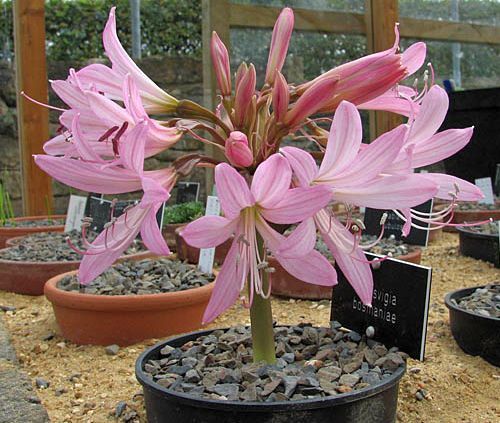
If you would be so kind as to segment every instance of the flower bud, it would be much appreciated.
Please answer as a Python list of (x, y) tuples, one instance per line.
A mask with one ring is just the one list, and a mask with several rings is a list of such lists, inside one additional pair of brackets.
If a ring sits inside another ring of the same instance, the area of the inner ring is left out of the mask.
[(246, 167), (250, 166), (253, 162), (253, 156), (252, 152), (248, 146), (248, 141), (247, 136), (243, 133), (239, 131), (234, 131), (230, 133), (230, 137), (225, 141), (225, 152), (226, 156), (230, 162), (233, 166), (242, 167)]
[(276, 77), (272, 93), (272, 103), (276, 121), (280, 123), (283, 119), (288, 109), (289, 101), (289, 91), (287, 83), (284, 77), (278, 70), (276, 73)]
[(234, 117), (234, 122), (235, 126), (241, 128), (243, 124), (245, 119), (245, 115), (252, 101), (252, 97), (254, 96), (256, 83), (256, 75), (255, 68), (252, 63), (248, 69), (245, 75), (241, 79), (236, 89), (235, 97), (234, 110), (235, 110)]
[(276, 71), (281, 71), (285, 61), (290, 40), (294, 24), (294, 15), (292, 9), (288, 8), (284, 8), (281, 12), (275, 24), (273, 31), (270, 48), (266, 72), (265, 82), (271, 85), (274, 83)]
[(338, 80), (336, 77), (330, 77), (319, 80), (308, 88), (299, 98), (290, 111), (287, 112), (284, 119), (284, 123), (288, 126), (292, 128), (299, 124), (312, 114), (316, 113), (333, 98)]
[(223, 96), (231, 96), (231, 77), (229, 57), (227, 49), (223, 42), (220, 39), (215, 30), (212, 34), (210, 48), (211, 56), (219, 88)]

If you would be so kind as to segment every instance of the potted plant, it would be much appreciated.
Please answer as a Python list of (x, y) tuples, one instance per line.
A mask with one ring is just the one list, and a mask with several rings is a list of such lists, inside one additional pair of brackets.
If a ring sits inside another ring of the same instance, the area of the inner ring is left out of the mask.
[(49, 206), (47, 209), (48, 212), (46, 216), (15, 217), (9, 193), (5, 189), (0, 181), (0, 248), (4, 248), (6, 244), (7, 239), (39, 232), (53, 232), (58, 231), (62, 232), (64, 229), (64, 223), (65, 215), (51, 215)]
[(184, 226), (188, 223), (200, 217), (204, 214), (204, 207), (202, 202), (187, 202), (168, 206), (165, 207), (163, 215), (163, 221), (162, 232), (167, 242), (167, 244), (171, 250), (176, 251), (177, 242), (175, 233), (176, 229)]
[(500, 283), (496, 281), (489, 285), (462, 289), (449, 293), (445, 296), (445, 304), (449, 310), (451, 331), (459, 346), (468, 354), (480, 356), (495, 366), (500, 366), (500, 340), (498, 336), (500, 329)]
[(500, 221), (497, 221), (479, 226), (475, 226), (464, 228), (458, 227), (457, 229), (459, 233), (459, 249), (461, 254), (467, 256), (493, 263), (496, 267), (500, 267), (499, 227)]
[(57, 323), (63, 337), (77, 344), (112, 345), (129, 345), (146, 339), (157, 338), (190, 331), (200, 328), (202, 315), (212, 292), (214, 276), (204, 274), (191, 265), (185, 264), (173, 258), (155, 258), (133, 261), (125, 260), (109, 269), (87, 286), (80, 285), (76, 270), (52, 277), (45, 285), (44, 294), (52, 304)]
[[(158, 255), (170, 252), (154, 216), (177, 181), (196, 167), (213, 168), (223, 216), (204, 216), (188, 224), (180, 233), (187, 243), (198, 248), (213, 248), (229, 239), (232, 243), (218, 274), (203, 320), (207, 324), (239, 300), (250, 310), (251, 328), (230, 328), (173, 339), (144, 352), (137, 361), (136, 375), (144, 387), (148, 420), (231, 422), (293, 420), (316, 422), (335, 419), (349, 423), (369, 418), (373, 423), (395, 421), (398, 382), (404, 370), (405, 354), (355, 333), (308, 326), (273, 327), (269, 277), (273, 270), (266, 258), (268, 250), (290, 274), (306, 282), (334, 286), (338, 276), (328, 259), (314, 249), (318, 232), (364, 305), (371, 303), (373, 284), (371, 267), (359, 245), (359, 237), (344, 227), (330, 210), (331, 201), (366, 207), (401, 210), (405, 220), (404, 233), (424, 222), (436, 223), (432, 214), (417, 213), (411, 208), (433, 197), (476, 201), (482, 196), (479, 189), (466, 181), (440, 174), (415, 174), (411, 169), (438, 162), (462, 147), (472, 135), (472, 127), (435, 134), (446, 114), (449, 98), (439, 86), (427, 86), (423, 95), (395, 86), (401, 79), (417, 70), (425, 60), (425, 44), (416, 43), (400, 54), (397, 41), (392, 48), (339, 67), (300, 85), (289, 85), (281, 71), (286, 55), (294, 21), (292, 9), (285, 8), (279, 16), (273, 34), (264, 85), (257, 91), (255, 66), (241, 64), (233, 81), (227, 49), (214, 32), (210, 46), (220, 97), (215, 113), (189, 100), (178, 100), (155, 85), (128, 56), (117, 38), (114, 8), (111, 12), (102, 39), (112, 67), (95, 63), (71, 74), (67, 81), (52, 81), (53, 88), (75, 113), (67, 124), (72, 136), (69, 142), (49, 141), (54, 156), (36, 155), (35, 162), (53, 177), (76, 188), (112, 194), (143, 189), (142, 200), (108, 225), (107, 233), (89, 245), (79, 271), (80, 283), (87, 284), (103, 272), (139, 231), (147, 248)], [(397, 110), (411, 117), (408, 125), (401, 125), (368, 144), (362, 144), (362, 128), (358, 108)], [(179, 157), (166, 169), (144, 171), (144, 159), (174, 145), (185, 133), (221, 152), (213, 156), (194, 154)], [(320, 166), (306, 150), (280, 144), (284, 138), (305, 135), (326, 149)], [(319, 126), (313, 114), (334, 112), (330, 132)], [(271, 225), (298, 225), (287, 237)], [(87, 126), (103, 129), (98, 135)], [(75, 96), (86, 100), (75, 103)]]
[[(467, 202), (458, 202), (454, 210), (453, 219), (450, 221), (456, 225), (443, 228), (447, 231), (455, 232), (457, 230), (456, 226), (464, 223), (477, 222), (484, 222), (489, 219), (494, 220), (500, 220), (500, 201), (497, 199), (494, 204), (488, 204), (476, 202), (469, 203)], [(439, 206), (442, 209), (446, 206)]]
[[(81, 262), (81, 255), (69, 246), (66, 240), (68, 236), (79, 239), (76, 243), (79, 247), (83, 244), (78, 233), (75, 231), (71, 233), (53, 232), (41, 232), (10, 240), (11, 247), (0, 249), (0, 290), (27, 295), (43, 295), (44, 286), (47, 280), (55, 276), (78, 268)], [(145, 249), (141, 242), (137, 242), (129, 246), (124, 253), (124, 258), (131, 259), (144, 258), (153, 255)]]
[[(269, 276), (271, 283), (273, 295), (289, 298), (310, 299), (308, 300), (332, 299), (332, 287), (305, 283), (289, 274), (274, 257), (269, 257), (268, 261), (270, 266), (275, 270)], [(369, 248), (365, 251), (417, 264), (419, 264), (421, 259), (421, 249), (415, 246), (409, 245), (397, 240), (392, 236), (386, 239), (382, 239), (371, 248)], [(322, 239), (318, 237), (315, 248), (319, 251), (333, 263), (334, 261), (332, 254)], [(362, 239), (364, 244), (368, 245), (374, 242), (375, 236), (363, 235)]]

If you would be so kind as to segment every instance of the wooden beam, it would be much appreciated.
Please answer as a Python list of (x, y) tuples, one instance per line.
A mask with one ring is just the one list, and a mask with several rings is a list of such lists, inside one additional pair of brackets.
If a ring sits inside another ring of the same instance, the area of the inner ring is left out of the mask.
[[(398, 0), (366, 0), (365, 6), (367, 33), (367, 41), (368, 51), (371, 53), (388, 49), (394, 44), (394, 28), (399, 16), (398, 5)], [(376, 111), (378, 112), (370, 112), (370, 126), (371, 138), (373, 139), (403, 123), (401, 117), (393, 113)]]
[[(335, 33), (363, 34), (366, 32), (364, 18), (364, 14), (356, 13), (311, 10), (298, 8), (294, 8), (295, 23), (294, 30)], [(275, 22), (282, 8), (277, 7), (237, 4), (231, 4), (230, 17), (230, 27), (273, 28)]]
[[(210, 54), (210, 42), (213, 31), (216, 31), (219, 36), (230, 52), (230, 5), (228, 0), (202, 0), (202, 41), (203, 53), (202, 57), (203, 61), (203, 96), (204, 106), (213, 111), (218, 97), (216, 97), (217, 89), (216, 78)], [(207, 168), (206, 175), (206, 183), (207, 195), (210, 195), (214, 181), (213, 176), (213, 171)], [(212, 156), (221, 154), (210, 145), (206, 145), (205, 150), (208, 155)]]
[(23, 91), (32, 97), (44, 103), (48, 102), (48, 94), (45, 49), (45, 29), (44, 0), (15, 0), (13, 4), (14, 30), (16, 69), (18, 126), (22, 178), (23, 210), (25, 215), (40, 215), (47, 214), (46, 200), (52, 205), (52, 195), (51, 178), (35, 165), (32, 155), (43, 152), (43, 144), (49, 137), (49, 122), (48, 109), (35, 104), (25, 99), (19, 94)]
[(401, 36), (407, 38), (414, 38), (427, 40), (452, 41), (468, 43), (491, 44), (500, 44), (500, 27), (496, 26), (480, 25), (463, 22), (441, 21), (426, 20), (406, 18), (400, 18), (400, 26)]

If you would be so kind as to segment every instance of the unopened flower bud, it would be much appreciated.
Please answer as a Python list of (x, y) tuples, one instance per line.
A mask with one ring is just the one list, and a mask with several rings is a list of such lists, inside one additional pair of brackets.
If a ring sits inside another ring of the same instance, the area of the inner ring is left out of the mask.
[(277, 122), (281, 122), (283, 119), (288, 109), (289, 101), (289, 92), (288, 85), (283, 75), (282, 75), (280, 71), (276, 72), (276, 77), (273, 89), (272, 95), (272, 99), (273, 109), (275, 116)]
[(282, 68), (285, 61), (294, 24), (294, 15), (292, 9), (288, 8), (284, 8), (281, 12), (274, 26), (272, 37), (266, 72), (265, 82), (272, 86), (275, 80), (276, 71), (281, 71)]
[(230, 137), (225, 141), (225, 152), (226, 156), (230, 162), (233, 166), (242, 167), (246, 167), (250, 166), (253, 162), (253, 155), (248, 145), (248, 141), (247, 136), (243, 133), (239, 131), (234, 131), (230, 133)]
[(231, 77), (229, 57), (227, 49), (215, 31), (212, 34), (210, 49), (211, 56), (219, 88), (223, 96), (231, 96)]
[(255, 92), (256, 80), (256, 75), (255, 68), (252, 63), (248, 69), (245, 75), (242, 77), (240, 82), (236, 88), (234, 108), (235, 112), (235, 119), (234, 123), (236, 127), (242, 127), (248, 107), (250, 106)]

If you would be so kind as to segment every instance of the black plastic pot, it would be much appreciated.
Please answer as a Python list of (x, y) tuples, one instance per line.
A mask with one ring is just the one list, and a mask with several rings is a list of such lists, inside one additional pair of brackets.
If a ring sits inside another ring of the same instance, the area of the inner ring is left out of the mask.
[(500, 267), (500, 256), (499, 235), (479, 233), (475, 232), (459, 227), (458, 229), (460, 241), (460, 253), (463, 255), (493, 263), (496, 267)]
[(463, 351), (474, 356), (480, 356), (492, 364), (500, 367), (500, 319), (483, 316), (476, 314), (458, 307), (452, 303), (452, 299), (457, 302), (461, 298), (469, 295), (479, 288), (483, 288), (484, 286), (462, 289), (447, 294), (445, 298), (445, 304), (449, 310), (451, 331), (454, 338)]
[(288, 402), (283, 401), (271, 403), (226, 401), (202, 399), (167, 389), (155, 383), (142, 371), (147, 360), (159, 358), (161, 349), (166, 345), (178, 347), (189, 341), (213, 332), (209, 330), (189, 334), (158, 343), (141, 354), (136, 363), (136, 377), (143, 387), (148, 423), (256, 423), (285, 423), (289, 422), (300, 423), (390, 423), (395, 421), (397, 404), (399, 382), (404, 373), (405, 369), (401, 367), (389, 378), (377, 385), (327, 398)]

